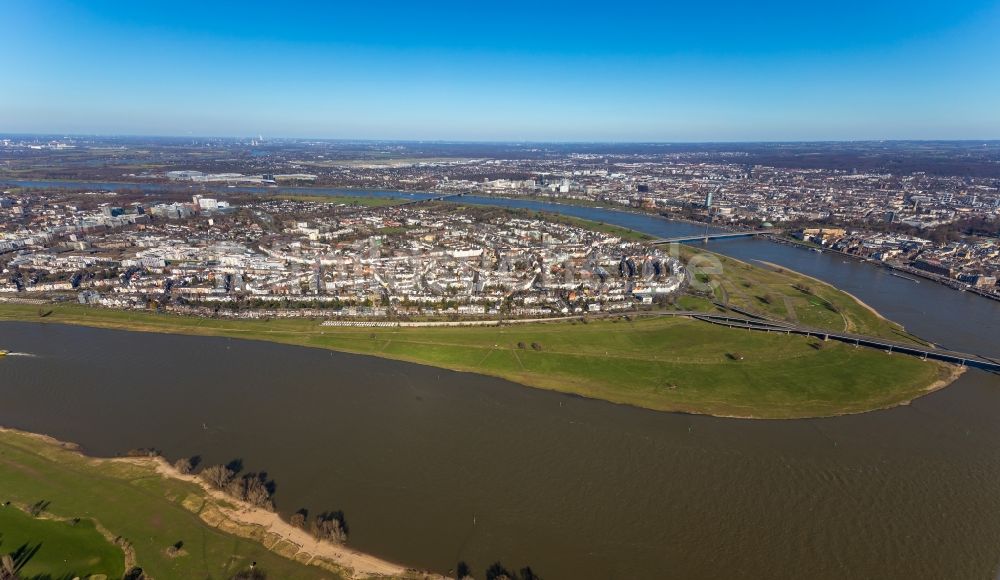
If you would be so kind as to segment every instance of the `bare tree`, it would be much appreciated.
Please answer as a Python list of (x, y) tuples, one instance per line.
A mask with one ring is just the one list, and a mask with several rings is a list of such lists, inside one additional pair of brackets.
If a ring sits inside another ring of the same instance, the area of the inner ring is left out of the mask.
[(235, 477), (235, 472), (225, 466), (219, 465), (215, 465), (206, 468), (200, 473), (201, 478), (213, 486), (219, 489), (225, 489), (232, 482)]
[(194, 467), (190, 458), (181, 458), (174, 463), (174, 467), (180, 474), (185, 475), (190, 473)]
[(511, 573), (506, 569), (503, 566), (500, 562), (495, 562), (486, 570), (486, 580), (516, 580), (516, 576)]
[(348, 530), (344, 516), (342, 511), (324, 513), (317, 515), (312, 524), (312, 530), (313, 535), (320, 539), (324, 539), (338, 543), (342, 543), (347, 542)]
[(271, 510), (275, 509), (272, 497), (273, 491), (273, 482), (268, 482), (264, 473), (258, 474), (249, 474), (243, 478), (244, 483), (243, 496), (244, 500), (256, 506)]
[(457, 580), (474, 580), (469, 566), (465, 561), (460, 561), (457, 565), (456, 572), (456, 576)]

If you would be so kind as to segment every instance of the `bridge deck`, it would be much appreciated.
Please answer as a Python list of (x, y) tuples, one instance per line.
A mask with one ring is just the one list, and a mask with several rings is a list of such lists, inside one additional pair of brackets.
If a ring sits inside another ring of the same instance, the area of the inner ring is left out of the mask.
[(680, 243), (692, 241), (746, 237), (751, 237), (759, 235), (773, 234), (777, 230), (756, 230), (754, 231), (728, 232), (674, 237), (670, 238), (664, 238), (651, 241), (650, 244), (657, 244)]
[(736, 328), (769, 332), (781, 332), (836, 340), (857, 346), (863, 346), (880, 349), (890, 353), (897, 352), (981, 369), (993, 372), (1000, 372), (1000, 362), (987, 357), (945, 349), (898, 342), (875, 337), (808, 327), (762, 318), (745, 318), (736, 316), (706, 313), (692, 315), (692, 318)]

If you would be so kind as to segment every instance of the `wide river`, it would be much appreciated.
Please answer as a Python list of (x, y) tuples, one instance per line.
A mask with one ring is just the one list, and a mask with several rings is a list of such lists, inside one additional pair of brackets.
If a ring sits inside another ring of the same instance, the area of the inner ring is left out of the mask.
[[(160, 447), (169, 458), (200, 453), (210, 463), (241, 457), (249, 469), (266, 471), (277, 480), (280, 511), (344, 509), (354, 547), (411, 566), (446, 572), (463, 559), (479, 572), (496, 559), (512, 567), (530, 565), (547, 580), (590, 578), (996, 578), (1000, 562), (1000, 377), (971, 370), (952, 386), (896, 409), (840, 418), (785, 421), (749, 421), (653, 412), (521, 387), (501, 380), (366, 357), (249, 341), (146, 334), (27, 323), (1, 323), (0, 347), (31, 355), (0, 358), (0, 424), (80, 442), (89, 453), (111, 456), (142, 445)], [(710, 243), (711, 249), (743, 259), (778, 263), (843, 287), (917, 334), (955, 349), (1000, 357), (1000, 303), (926, 282), (914, 283), (865, 264), (764, 241), (744, 239)], [(583, 207), (465, 198), (464, 202), (527, 206), (623, 225), (664, 237), (695, 232), (701, 228), (648, 216)]]

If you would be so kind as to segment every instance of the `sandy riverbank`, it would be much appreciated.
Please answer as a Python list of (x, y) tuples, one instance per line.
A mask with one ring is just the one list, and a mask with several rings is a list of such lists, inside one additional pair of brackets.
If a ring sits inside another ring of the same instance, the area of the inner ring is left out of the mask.
[[(218, 502), (217, 506), (221, 514), (233, 522), (242, 526), (258, 526), (274, 540), (267, 547), (272, 550), (283, 542), (287, 544), (279, 551), (283, 555), (307, 564), (315, 564), (317, 559), (331, 560), (347, 576), (353, 578), (383, 577), (392, 578), (417, 575), (421, 578), (444, 580), (445, 577), (429, 573), (422, 573), (339, 544), (317, 539), (306, 531), (283, 520), (278, 514), (235, 499), (221, 491), (212, 488), (195, 475), (181, 473), (161, 457), (149, 458), (123, 458), (111, 460), (140, 463), (152, 463), (161, 476), (185, 481), (198, 486), (210, 497)], [(234, 509), (226, 505), (239, 506)]]
[[(126, 463), (152, 469), (163, 478), (183, 481), (197, 486), (204, 493), (204, 502), (188, 499), (182, 502), (185, 508), (196, 513), (205, 525), (247, 539), (256, 541), (269, 550), (286, 558), (334, 572), (346, 578), (393, 578), (431, 580), (446, 580), (446, 577), (434, 573), (415, 570), (339, 544), (317, 539), (306, 531), (285, 521), (276, 513), (243, 502), (212, 488), (195, 475), (182, 474), (162, 457), (97, 458), (85, 455), (76, 443), (66, 442), (44, 435), (0, 426), (0, 432), (14, 434), (38, 440), (48, 445), (77, 455), (89, 462), (98, 463)], [(141, 566), (143, 562), (135, 562), (133, 554), (131, 564)]]
[(948, 371), (947, 377), (945, 376), (927, 386), (925, 390), (928, 393), (939, 390), (951, 384), (960, 378), (968, 369), (968, 367), (955, 365), (948, 365), (945, 367)]

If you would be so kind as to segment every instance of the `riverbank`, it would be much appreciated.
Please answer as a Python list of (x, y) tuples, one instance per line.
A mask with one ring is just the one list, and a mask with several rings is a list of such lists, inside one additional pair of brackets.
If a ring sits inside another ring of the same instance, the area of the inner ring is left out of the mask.
[(803, 418), (858, 413), (905, 403), (926, 393), (928, 386), (947, 375), (947, 366), (906, 356), (889, 357), (877, 351), (834, 342), (824, 343), (794, 335), (743, 332), (690, 319), (669, 317), (540, 323), (498, 327), (434, 328), (366, 328), (321, 326), (320, 322), (306, 319), (234, 320), (187, 317), (59, 304), (46, 307), (47, 316), (39, 317), (37, 306), (0, 304), (0, 320), (71, 324), (123, 330), (226, 337), (266, 341), (368, 355), (502, 378), (528, 386), (656, 410), (750, 418)]
[[(187, 482), (201, 488), (202, 492), (215, 501), (221, 519), (215, 524), (215, 515), (203, 519), (221, 529), (242, 529), (258, 527), (266, 538), (265, 547), (295, 561), (324, 568), (331, 562), (334, 566), (334, 570), (350, 578), (363, 577), (399, 578), (415, 576), (429, 580), (444, 578), (434, 574), (417, 573), (402, 566), (352, 549), (348, 546), (317, 539), (303, 528), (296, 527), (285, 521), (276, 513), (235, 499), (231, 496), (209, 486), (200, 478), (192, 474), (183, 474), (162, 457), (124, 458), (112, 460), (141, 465), (151, 465), (163, 478)], [(256, 538), (259, 534), (255, 531), (245, 537)]]
[(769, 235), (765, 238), (771, 242), (807, 250), (816, 250), (850, 259), (859, 263), (874, 267), (880, 267), (895, 272), (900, 272), (910, 275), (962, 292), (968, 292), (995, 301), (1000, 301), (1000, 295), (984, 291), (954, 279), (941, 276), (922, 270), (904, 265), (900, 265), (871, 259), (865, 257), (831, 248), (805, 242), (786, 236)]
[(756, 260), (763, 268), (738, 259), (688, 245), (679, 245), (681, 258), (689, 262), (700, 254), (710, 258), (714, 262), (702, 266), (706, 282), (714, 285), (715, 299), (735, 307), (793, 323), (799, 323), (812, 327), (861, 334), (923, 345), (929, 344), (924, 340), (909, 333), (899, 324), (887, 319), (870, 306), (854, 296), (821, 280), (764, 260)]
[[(882, 320), (888, 320), (873, 307), (866, 303), (856, 296), (843, 290), (838, 290), (853, 299), (859, 306), (865, 309), (878, 318)], [(784, 268), (778, 264), (771, 262), (762, 260), (758, 260), (758, 262), (770, 267), (775, 270), (784, 270)], [(827, 283), (817, 278), (800, 273), (797, 273), (798, 275), (808, 279), (816, 283), (828, 286)]]
[[(277, 514), (255, 507), (211, 489), (195, 476), (179, 474), (165, 459), (152, 457), (103, 459), (84, 455), (74, 444), (62, 442), (46, 436), (0, 427), (0, 500), (29, 505), (39, 501), (48, 502), (47, 513), (56, 518), (89, 518), (116, 537), (125, 538), (135, 557), (134, 563), (159, 580), (213, 577), (220, 572), (228, 577), (256, 562), (256, 568), (274, 578), (311, 579), (391, 578), (440, 580), (440, 575), (418, 572), (341, 545), (317, 540), (303, 530), (283, 521)], [(170, 552), (168, 548), (180, 544), (180, 548)]]

